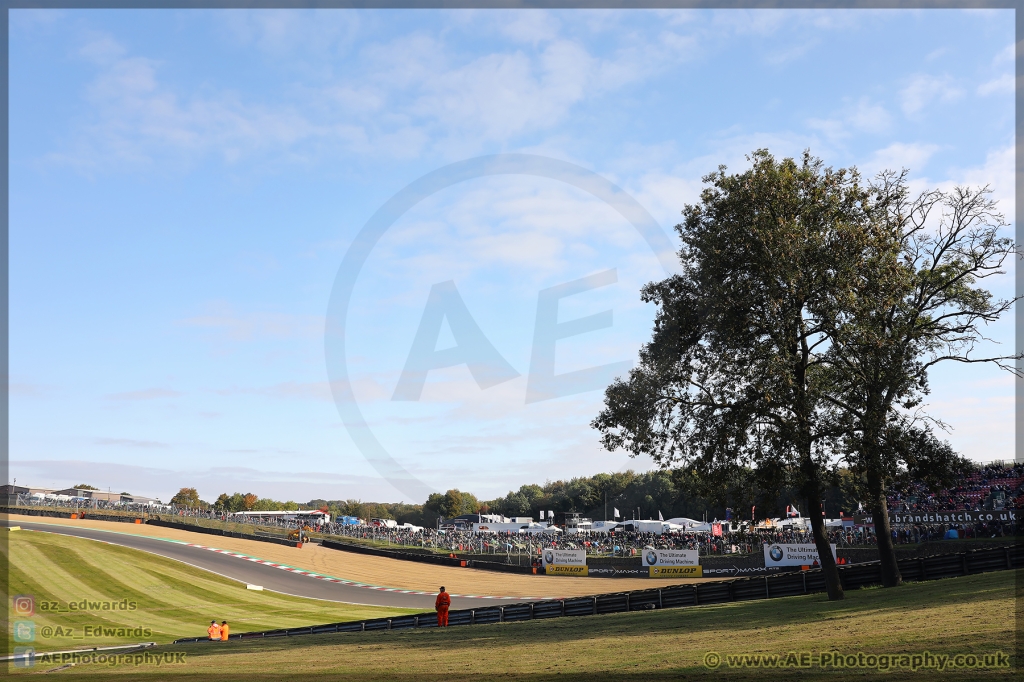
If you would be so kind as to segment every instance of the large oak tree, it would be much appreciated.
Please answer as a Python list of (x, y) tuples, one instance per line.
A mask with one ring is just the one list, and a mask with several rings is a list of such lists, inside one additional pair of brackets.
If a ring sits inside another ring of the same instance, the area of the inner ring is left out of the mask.
[(618, 380), (607, 389), (605, 408), (594, 422), (607, 449), (623, 448), (633, 455), (648, 454), (663, 466), (686, 466), (708, 482), (729, 480), (738, 470), (749, 466), (767, 491), (794, 485), (804, 497), (830, 600), (844, 595), (824, 524), (822, 496), (834, 470), (842, 434), (826, 396), (832, 389), (822, 360), (830, 341), (822, 314), (835, 310), (835, 297), (853, 288), (871, 239), (870, 194), (855, 171), (830, 169), (805, 152), (801, 161), (777, 160), (764, 149), (752, 154), (750, 171), (728, 176), (724, 167), (703, 179), (707, 184), (697, 204), (685, 207), (684, 220), (676, 229), (683, 245), (679, 253), (682, 273), (644, 287), (642, 298), (659, 306), (652, 339), (641, 351), (640, 361), (625, 380)]

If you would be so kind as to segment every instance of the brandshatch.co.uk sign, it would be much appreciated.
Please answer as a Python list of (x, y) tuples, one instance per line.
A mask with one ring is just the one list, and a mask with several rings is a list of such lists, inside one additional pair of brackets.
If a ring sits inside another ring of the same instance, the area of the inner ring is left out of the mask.
[[(965, 510), (947, 511), (905, 512), (889, 512), (890, 524), (910, 524), (919, 523), (930, 524), (947, 523), (958, 524), (988, 522), (1016, 522), (1015, 510), (1010, 509), (992, 510), (970, 511)], [(872, 523), (869, 519), (866, 523)]]

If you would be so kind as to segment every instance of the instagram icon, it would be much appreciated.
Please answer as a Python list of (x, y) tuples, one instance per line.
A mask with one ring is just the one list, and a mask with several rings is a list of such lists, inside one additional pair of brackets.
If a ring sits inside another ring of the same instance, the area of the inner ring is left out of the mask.
[(26, 595), (14, 595), (12, 598), (13, 606), (13, 610), (16, 615), (25, 617), (34, 615), (34, 599), (33, 595)]

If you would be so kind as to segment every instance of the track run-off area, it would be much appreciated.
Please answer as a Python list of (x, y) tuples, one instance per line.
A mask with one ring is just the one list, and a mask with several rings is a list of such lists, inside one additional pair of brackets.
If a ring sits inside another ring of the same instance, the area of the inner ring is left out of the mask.
[[(527, 600), (567, 597), (654, 587), (651, 579), (568, 577), (518, 574), (434, 565), (332, 550), (310, 543), (298, 548), (242, 539), (210, 535), (163, 527), (102, 521), (30, 517), (11, 514), (3, 519), (5, 525), (17, 525), (27, 530), (61, 534), (118, 545), (170, 558), (242, 583), (261, 586), (265, 589), (295, 596), (364, 605), (432, 610), (437, 587), (443, 584), (453, 597), (453, 608), (474, 608), (486, 603), (499, 604)], [(702, 580), (672, 580), (673, 584)]]

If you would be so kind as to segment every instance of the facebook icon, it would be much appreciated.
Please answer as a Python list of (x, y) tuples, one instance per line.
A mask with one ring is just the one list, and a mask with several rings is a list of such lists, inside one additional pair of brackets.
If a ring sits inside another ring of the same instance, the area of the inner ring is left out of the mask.
[(35, 662), (35, 649), (32, 647), (15, 647), (13, 653), (13, 663), (14, 667), (27, 668), (34, 666)]

